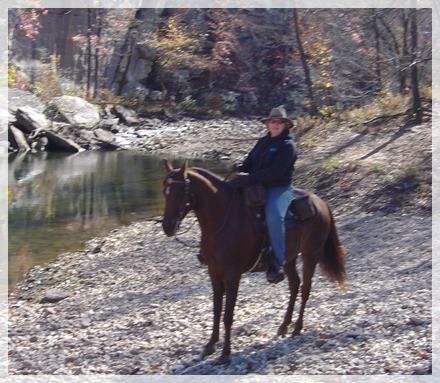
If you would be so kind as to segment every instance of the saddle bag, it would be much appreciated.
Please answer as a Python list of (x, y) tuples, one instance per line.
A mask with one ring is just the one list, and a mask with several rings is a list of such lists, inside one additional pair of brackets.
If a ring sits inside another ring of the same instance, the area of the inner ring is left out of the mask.
[(313, 203), (309, 197), (308, 195), (302, 195), (293, 200), (291, 204), (291, 207), (293, 207), (293, 211), (295, 215), (298, 220), (303, 221), (313, 217), (316, 215), (316, 209)]
[(266, 202), (266, 192), (264, 187), (263, 184), (258, 183), (256, 184), (252, 184), (244, 187), (244, 196), (247, 207), (256, 208), (264, 206)]

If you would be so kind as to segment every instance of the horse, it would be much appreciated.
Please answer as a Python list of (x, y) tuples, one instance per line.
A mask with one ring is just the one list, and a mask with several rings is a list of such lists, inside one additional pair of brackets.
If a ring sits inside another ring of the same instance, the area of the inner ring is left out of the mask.
[[(201, 354), (202, 359), (215, 352), (215, 346), (219, 339), (219, 331), (224, 295), (226, 298), (223, 322), (225, 331), (223, 349), (217, 363), (226, 363), (230, 362), (231, 346), (231, 330), (234, 312), (241, 276), (255, 266), (263, 241), (263, 236), (255, 224), (255, 214), (246, 206), (242, 191), (235, 188), (215, 174), (202, 168), (189, 168), (186, 160), (180, 169), (174, 169), (169, 160), (164, 160), (165, 175), (162, 190), (165, 200), (165, 205), (161, 228), (168, 237), (175, 235), (184, 217), (192, 210), (195, 214), (201, 229), (201, 250), (205, 258), (213, 292), (213, 327), (211, 335)], [(283, 268), (288, 280), (290, 295), (286, 312), (277, 334), (284, 337), (291, 323), (295, 302), (301, 281), (296, 268), (296, 260), (299, 254), (303, 261), (303, 270), (301, 290), (301, 306), (292, 336), (298, 335), (303, 327), (303, 318), (306, 305), (310, 292), (314, 273), (317, 263), (330, 281), (336, 282), (343, 287), (346, 277), (344, 262), (346, 253), (339, 240), (333, 216), (328, 204), (314, 193), (310, 193), (310, 197), (317, 209), (316, 215), (286, 230), (286, 259)]]

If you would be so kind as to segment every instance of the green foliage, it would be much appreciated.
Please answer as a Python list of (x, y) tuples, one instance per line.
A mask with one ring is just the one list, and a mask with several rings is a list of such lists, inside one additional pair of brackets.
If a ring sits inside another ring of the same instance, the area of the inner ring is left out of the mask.
[(373, 162), (375, 163), (371, 164), (371, 171), (374, 173), (380, 174), (384, 174), (386, 173), (385, 169), (385, 165), (383, 163), (377, 162)]
[(95, 101), (98, 103), (107, 104), (121, 104), (124, 102), (124, 98), (122, 96), (118, 96), (114, 95), (111, 89), (105, 88), (99, 88), (97, 91), (97, 96)]
[(86, 98), (87, 94), (85, 87), (83, 86), (71, 84), (72, 85), (65, 86), (63, 87), (62, 92), (63, 95), (66, 95), (79, 97)]
[(329, 159), (322, 162), (319, 167), (319, 171), (322, 172), (331, 172), (337, 169), (340, 165), (340, 159), (336, 157), (333, 157)]
[(341, 119), (354, 122), (363, 122), (372, 119), (381, 115), (390, 115), (405, 111), (409, 104), (411, 96), (399, 94), (393, 94), (389, 87), (386, 87), (375, 99), (373, 102), (365, 106), (356, 108), (352, 108), (341, 113)]
[(172, 71), (177, 68), (185, 65), (198, 66), (204, 64), (202, 56), (195, 54), (200, 47), (200, 41), (196, 33), (186, 26), (179, 24), (177, 17), (170, 17), (166, 26), (156, 43), (157, 55), (157, 60), (161, 67), (162, 68), (167, 71)]
[(187, 111), (196, 111), (198, 110), (197, 101), (195, 100), (190, 96), (186, 96), (183, 101), (181, 101), (178, 105), (180, 109)]
[(31, 85), (28, 77), (13, 64), (9, 63), (8, 66), (8, 87), (19, 88), (17, 89), (27, 90), (31, 90)]
[(61, 83), (59, 73), (60, 72), (59, 67), (60, 56), (51, 55), (48, 59), (44, 59), (41, 65), (40, 70), (36, 77), (33, 87), (32, 91), (38, 96), (44, 100), (48, 100), (62, 95)]
[[(132, 109), (137, 110), (145, 103), (145, 94), (136, 90), (135, 90), (125, 95), (122, 99), (122, 104)], [(114, 96), (114, 99), (118, 99), (118, 96)]]
[(9, 87), (13, 87), (15, 83), (17, 75), (17, 69), (15, 65), (11, 64), (9, 64), (8, 67), (8, 85)]

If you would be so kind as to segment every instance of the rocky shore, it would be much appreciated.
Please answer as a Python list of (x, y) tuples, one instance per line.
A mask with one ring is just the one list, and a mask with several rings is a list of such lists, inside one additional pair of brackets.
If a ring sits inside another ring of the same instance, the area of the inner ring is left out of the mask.
[(27, 152), (50, 151), (76, 152), (86, 150), (116, 150), (120, 149), (146, 151), (152, 154), (170, 154), (192, 158), (199, 158), (221, 160), (234, 160), (242, 158), (257, 138), (264, 133), (264, 125), (255, 118), (241, 119), (231, 117), (206, 120), (180, 116), (165, 115), (160, 118), (138, 116), (135, 111), (120, 105), (94, 105), (79, 97), (63, 96), (55, 98), (45, 103), (31, 93), (15, 89), (9, 89), (8, 139), (10, 152), (23, 151)]
[[(337, 220), (342, 240), (350, 255), (347, 259), (348, 289), (344, 294), (316, 273), (302, 336), (279, 338), (275, 336), (277, 328), (282, 320), (288, 297), (288, 289), (285, 281), (276, 286), (268, 285), (261, 273), (246, 274), (242, 279), (233, 329), (233, 356), (230, 365), (215, 365), (216, 354), (206, 360), (200, 360), (199, 354), (210, 333), (212, 317), (211, 289), (206, 269), (197, 262), (196, 249), (185, 247), (164, 235), (160, 225), (156, 221), (139, 222), (113, 231), (107, 236), (89, 241), (83, 251), (61, 255), (53, 262), (31, 270), (9, 297), (9, 374), (378, 374), (429, 374), (431, 369), (431, 274), (430, 217), (416, 214), (403, 216), (397, 215), (370, 214), (362, 216), (339, 216)], [(182, 238), (195, 243), (199, 234), (197, 225), (192, 225), (193, 218), (189, 216), (182, 229), (192, 226)]]

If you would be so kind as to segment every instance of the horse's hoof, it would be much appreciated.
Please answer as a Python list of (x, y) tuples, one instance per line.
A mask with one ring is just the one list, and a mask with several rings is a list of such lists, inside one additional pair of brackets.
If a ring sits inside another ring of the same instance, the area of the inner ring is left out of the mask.
[(287, 333), (287, 326), (285, 326), (281, 325), (278, 330), (277, 335), (278, 336), (285, 337)]
[(301, 331), (302, 330), (299, 330), (295, 329), (292, 333), (291, 335), (292, 337), (299, 336)]
[(230, 356), (228, 355), (221, 355), (215, 362), (216, 366), (217, 365), (229, 364), (231, 360)]
[(210, 355), (212, 355), (215, 351), (215, 346), (210, 344), (208, 344), (204, 349), (201, 354), (201, 359), (203, 359)]

